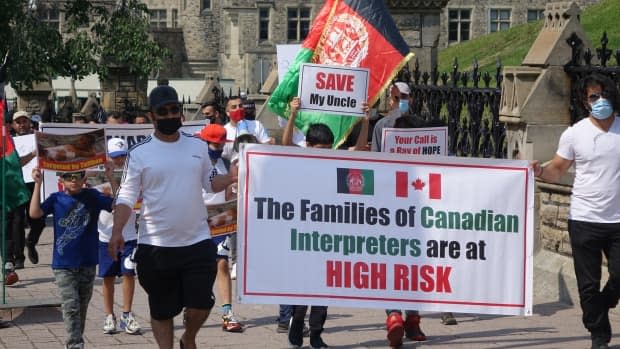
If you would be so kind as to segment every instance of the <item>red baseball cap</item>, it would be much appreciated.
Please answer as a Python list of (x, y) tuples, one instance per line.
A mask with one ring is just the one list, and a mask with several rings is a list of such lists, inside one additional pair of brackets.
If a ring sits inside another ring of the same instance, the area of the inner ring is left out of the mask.
[(218, 124), (208, 124), (200, 131), (199, 136), (202, 140), (213, 143), (219, 143), (217, 144), (225, 143), (226, 139), (226, 129), (222, 126)]

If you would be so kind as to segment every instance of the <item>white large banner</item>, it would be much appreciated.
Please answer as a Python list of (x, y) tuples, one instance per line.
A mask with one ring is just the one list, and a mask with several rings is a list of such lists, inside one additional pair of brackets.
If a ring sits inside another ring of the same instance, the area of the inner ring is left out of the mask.
[(250, 144), (241, 153), (239, 179), (238, 238), (239, 250), (237, 294), (241, 303), (331, 305), (513, 315), (530, 315), (532, 311), (533, 217), (533, 175), (526, 161), (445, 157), (411, 157), (386, 153), (353, 152)]
[[(129, 148), (147, 138), (153, 131), (153, 124), (83, 124), (61, 123), (41, 123), (38, 129), (42, 132), (53, 134), (78, 134), (93, 130), (104, 128), (105, 130), (106, 139), (117, 137), (125, 139)], [(59, 180), (55, 171), (47, 171), (43, 171), (42, 200), (44, 200), (51, 194), (59, 190), (60, 186)], [(200, 131), (208, 121), (206, 120), (197, 120), (193, 121), (184, 122), (181, 131), (192, 134)]]

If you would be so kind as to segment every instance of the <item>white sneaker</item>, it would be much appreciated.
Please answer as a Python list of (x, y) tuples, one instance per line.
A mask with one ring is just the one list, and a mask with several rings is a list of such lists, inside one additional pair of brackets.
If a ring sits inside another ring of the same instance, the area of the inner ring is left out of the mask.
[(108, 314), (105, 319), (103, 329), (104, 334), (112, 334), (116, 332), (116, 319), (114, 315), (112, 314)]
[(131, 312), (126, 316), (124, 314), (121, 316), (120, 323), (120, 329), (125, 331), (126, 333), (131, 334), (139, 334), (141, 329), (139, 323), (135, 319), (132, 312)]
[(237, 275), (236, 268), (237, 270), (236, 266), (236, 263), (233, 263), (232, 266), (230, 274), (231, 280), (235, 280), (236, 278), (236, 273)]

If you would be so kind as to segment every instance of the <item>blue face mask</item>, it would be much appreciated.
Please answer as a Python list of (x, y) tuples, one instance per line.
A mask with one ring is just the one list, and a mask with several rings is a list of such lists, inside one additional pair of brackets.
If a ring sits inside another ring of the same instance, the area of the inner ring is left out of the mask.
[(408, 113), (409, 111), (409, 101), (407, 100), (400, 100), (399, 103), (399, 111), (403, 114)]
[(208, 150), (209, 157), (213, 160), (216, 160), (222, 157), (223, 149), (218, 150), (214, 150), (210, 148)]
[(613, 108), (611, 104), (607, 99), (603, 98), (599, 98), (598, 100), (591, 105), (592, 110), (591, 111), (591, 115), (595, 118), (599, 120), (607, 119), (613, 112)]

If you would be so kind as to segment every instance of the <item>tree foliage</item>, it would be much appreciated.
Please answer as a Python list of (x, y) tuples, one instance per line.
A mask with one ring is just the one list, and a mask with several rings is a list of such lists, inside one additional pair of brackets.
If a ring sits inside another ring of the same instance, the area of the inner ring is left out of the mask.
[[(161, 67), (163, 58), (169, 53), (149, 37), (148, 7), (137, 0), (124, 0), (119, 3), (82, 0), (48, 1), (40, 4), (33, 0), (1, 0), (0, 5), (0, 55), (9, 54), (8, 78), (12, 85), (20, 88), (29, 87), (35, 82), (58, 76), (70, 76), (78, 80), (89, 74), (96, 73), (103, 79), (108, 75), (110, 65), (120, 65), (128, 67), (130, 72), (145, 78), (152, 72)], [(41, 18), (45, 10), (49, 9), (49, 3), (64, 14), (63, 31), (62, 36), (57, 29), (46, 24)]]

